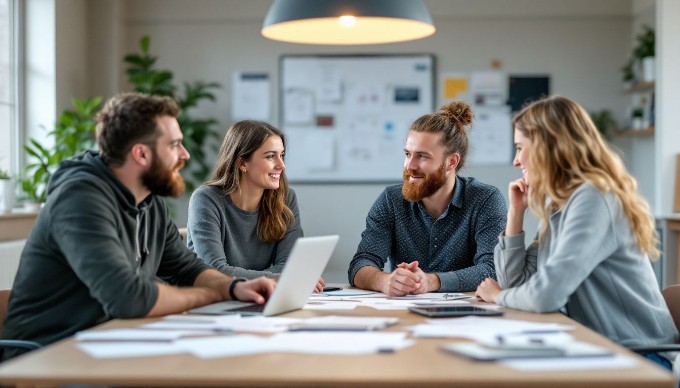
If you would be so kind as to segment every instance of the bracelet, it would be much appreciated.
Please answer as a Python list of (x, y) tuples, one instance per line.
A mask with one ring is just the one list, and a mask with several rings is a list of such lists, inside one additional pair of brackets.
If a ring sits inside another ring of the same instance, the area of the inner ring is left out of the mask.
[(240, 282), (244, 282), (248, 280), (244, 278), (234, 278), (232, 281), (232, 282), (229, 287), (229, 294), (232, 300), (237, 301), (239, 301), (234, 292), (235, 288), (235, 286)]

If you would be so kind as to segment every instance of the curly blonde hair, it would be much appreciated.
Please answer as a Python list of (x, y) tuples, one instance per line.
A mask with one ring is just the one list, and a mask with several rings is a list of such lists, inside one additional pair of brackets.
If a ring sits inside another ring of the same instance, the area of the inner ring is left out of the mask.
[(659, 256), (658, 241), (656, 236), (654, 220), (650, 213), (649, 206), (637, 191), (637, 182), (626, 170), (621, 158), (609, 148), (597, 130), (586, 110), (573, 100), (559, 96), (552, 96), (535, 102), (526, 107), (513, 117), (512, 123), (515, 130), (519, 131), (532, 142), (530, 159), (531, 167), (531, 186), (529, 192), (529, 200), (530, 208), (542, 222), (543, 226), (538, 239), (543, 240), (549, 224), (548, 219), (550, 214), (563, 206), (578, 187), (587, 182), (603, 192), (611, 192), (619, 199), (637, 242), (638, 248), (654, 260)]

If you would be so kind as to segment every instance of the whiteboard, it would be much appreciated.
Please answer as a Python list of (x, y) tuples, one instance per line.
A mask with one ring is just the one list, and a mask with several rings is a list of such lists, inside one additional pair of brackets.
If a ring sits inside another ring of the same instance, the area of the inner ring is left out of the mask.
[(401, 182), (404, 157), (403, 149), (410, 124), (423, 114), (432, 113), (434, 108), (434, 59), (433, 55), (414, 55), (330, 55), (326, 56), (298, 55), (282, 56), (280, 64), (280, 96), (279, 123), (286, 136), (286, 174), (291, 182)]

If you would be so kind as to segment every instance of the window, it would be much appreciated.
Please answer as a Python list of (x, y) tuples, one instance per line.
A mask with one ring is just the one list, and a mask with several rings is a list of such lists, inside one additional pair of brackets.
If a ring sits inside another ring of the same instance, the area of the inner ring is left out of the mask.
[(16, 104), (17, 98), (17, 74), (16, 33), (15, 0), (0, 0), (0, 140), (0, 169), (9, 170), (12, 175), (16, 175), (18, 168), (17, 160), (18, 156), (17, 108)]

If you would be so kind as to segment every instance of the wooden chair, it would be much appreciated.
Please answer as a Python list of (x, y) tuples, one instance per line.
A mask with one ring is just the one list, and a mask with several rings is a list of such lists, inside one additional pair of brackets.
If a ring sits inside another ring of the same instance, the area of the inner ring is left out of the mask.
[[(3, 349), (7, 349), (11, 348), (18, 349), (28, 350), (28, 351), (37, 349), (41, 347), (41, 345), (35, 342), (31, 341), (20, 340), (4, 339), (0, 339), (0, 356)], [(11, 291), (10, 289), (2, 289), (0, 292), (0, 332), (1, 334), (4, 327), (4, 321), (7, 314), (7, 310)]]

